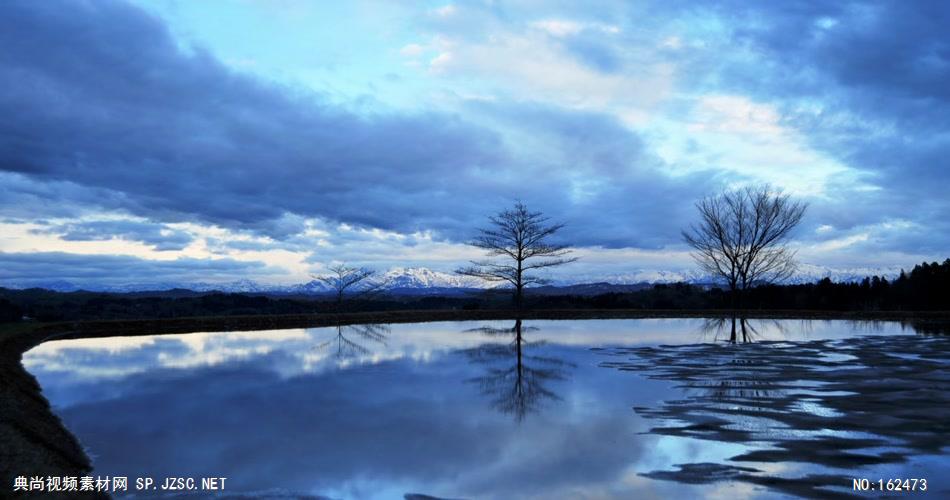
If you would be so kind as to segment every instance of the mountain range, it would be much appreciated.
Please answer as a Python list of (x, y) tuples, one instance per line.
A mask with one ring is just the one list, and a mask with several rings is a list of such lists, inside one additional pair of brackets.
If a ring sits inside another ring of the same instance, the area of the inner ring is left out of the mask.
[[(0, 281), (0, 286), (16, 289), (39, 288), (63, 292), (83, 290), (101, 292), (123, 293), (180, 289), (198, 292), (256, 293), (298, 295), (317, 295), (331, 292), (332, 288), (322, 281), (314, 280), (305, 283), (286, 285), (265, 284), (246, 279), (229, 282), (192, 282), (188, 283), (160, 281), (120, 284), (79, 283), (65, 280), (35, 281)], [(636, 270), (631, 272), (602, 275), (576, 275), (570, 280), (554, 280), (550, 285), (536, 289), (537, 293), (574, 293), (584, 295), (614, 291), (630, 291), (654, 284), (683, 282), (693, 284), (709, 284), (715, 282), (710, 277), (688, 272), (653, 270)], [(380, 275), (380, 280), (385, 283), (383, 288), (392, 293), (411, 295), (439, 295), (495, 288), (498, 284), (421, 267), (394, 268)], [(901, 268), (861, 268), (835, 269), (803, 264), (792, 279), (786, 280), (787, 284), (812, 283), (826, 277), (838, 282), (856, 282), (867, 276), (884, 276), (891, 279), (900, 274)]]

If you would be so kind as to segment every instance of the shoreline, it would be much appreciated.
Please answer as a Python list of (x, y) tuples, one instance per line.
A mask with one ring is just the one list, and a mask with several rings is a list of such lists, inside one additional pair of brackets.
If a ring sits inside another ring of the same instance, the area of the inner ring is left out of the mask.
[[(196, 317), (131, 320), (105, 320), (47, 323), (19, 322), (0, 329), (0, 455), (0, 480), (7, 484), (1, 488), (11, 487), (16, 476), (85, 476), (92, 471), (93, 466), (78, 440), (65, 427), (44, 396), (38, 382), (21, 364), (22, 354), (45, 341), (78, 338), (172, 334), (214, 331), (243, 331), (309, 328), (365, 323), (412, 323), (450, 321), (482, 321), (523, 319), (548, 320), (698, 318), (743, 316), (747, 318), (774, 319), (876, 321), (892, 321), (911, 324), (950, 324), (950, 311), (912, 312), (901, 311), (859, 312), (770, 310), (743, 311), (715, 310), (446, 310), (442, 311), (395, 311), (296, 315)], [(47, 497), (75, 497), (76, 493), (63, 493)], [(86, 494), (82, 497), (109, 498), (101, 494)]]
[(528, 319), (543, 320), (624, 319), (740, 317), (752, 319), (886, 321), (934, 323), (950, 323), (950, 311), (827, 311), (805, 310), (740, 310), (706, 309), (702, 310), (624, 309), (568, 309), (528, 310), (495, 309), (491, 310), (414, 310), (278, 315), (214, 316), (123, 320), (90, 320), (44, 323), (25, 323), (32, 326), (28, 334), (20, 334), (17, 339), (0, 332), (0, 347), (12, 342), (24, 352), (45, 341), (54, 339), (231, 331), (247, 331), (294, 328), (311, 328), (362, 323), (411, 323), (420, 322)]

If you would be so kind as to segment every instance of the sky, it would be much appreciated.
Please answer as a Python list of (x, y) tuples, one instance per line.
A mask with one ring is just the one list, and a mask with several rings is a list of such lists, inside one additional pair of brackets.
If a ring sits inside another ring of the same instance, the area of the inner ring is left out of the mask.
[(482, 254), (467, 244), (491, 215), (520, 201), (567, 226), (558, 235), (581, 259), (551, 277), (584, 281), (644, 271), (689, 272), (695, 268), (680, 232), (696, 220), (696, 201), (744, 185), (767, 183), (810, 205), (791, 242), (802, 264), (834, 269), (912, 267), (915, 263), (950, 258), (950, 167), (950, 1), (749, 2), (734, 0), (439, 2), (193, 1), (49, 1), (0, 1), (0, 286), (56, 280), (111, 285), (155, 280), (221, 282), (247, 278), (269, 284), (303, 283), (336, 262), (377, 268), (420, 267), (449, 272)]

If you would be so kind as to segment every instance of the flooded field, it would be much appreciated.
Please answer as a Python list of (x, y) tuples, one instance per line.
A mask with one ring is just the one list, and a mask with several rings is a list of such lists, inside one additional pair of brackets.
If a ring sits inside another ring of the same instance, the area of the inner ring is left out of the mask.
[[(26, 352), (22, 363), (38, 379), (57, 414), (85, 447), (99, 475), (137, 477), (226, 477), (225, 494), (282, 498), (398, 498), (428, 495), (443, 498), (651, 498), (726, 497), (735, 498), (880, 496), (880, 492), (853, 492), (853, 479), (927, 479), (927, 495), (946, 496), (950, 487), (942, 474), (950, 465), (950, 337), (920, 334), (896, 323), (858, 323), (843, 321), (648, 319), (429, 323), (52, 341)], [(128, 493), (170, 494), (160, 489)]]

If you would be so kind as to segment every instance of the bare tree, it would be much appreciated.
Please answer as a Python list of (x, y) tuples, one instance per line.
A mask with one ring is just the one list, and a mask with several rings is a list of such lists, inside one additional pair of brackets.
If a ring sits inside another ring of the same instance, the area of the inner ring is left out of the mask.
[(742, 293), (753, 285), (781, 280), (792, 276), (797, 268), (794, 257), (795, 253), (786, 246), (790, 233), (800, 222), (807, 207), (805, 203), (793, 200), (789, 196), (764, 184), (725, 192), (719, 195), (706, 198), (696, 204), (701, 220), (682, 233), (686, 243), (694, 249), (693, 257), (706, 273), (724, 280), (729, 287), (735, 307), (737, 295), (741, 304)]
[(384, 281), (375, 279), (376, 271), (365, 267), (349, 267), (344, 263), (327, 267), (329, 274), (316, 276), (313, 277), (323, 282), (334, 290), (338, 307), (342, 306), (344, 299), (347, 295), (354, 296), (363, 296), (380, 291), (385, 285)]
[[(496, 215), (489, 217), (491, 227), (479, 229), (480, 235), (469, 244), (487, 251), (489, 259), (471, 262), (471, 266), (458, 269), (456, 273), (496, 282), (508, 282), (515, 288), (514, 300), (517, 308), (521, 308), (523, 303), (523, 291), (525, 286), (533, 284), (545, 284), (547, 280), (526, 273), (535, 270), (552, 267), (574, 262), (577, 258), (566, 256), (571, 252), (566, 245), (548, 243), (547, 239), (563, 228), (564, 224), (547, 224), (550, 219), (539, 212), (531, 212), (522, 202), (517, 202), (513, 208), (504, 210)], [(500, 260), (490, 259), (499, 256)]]

